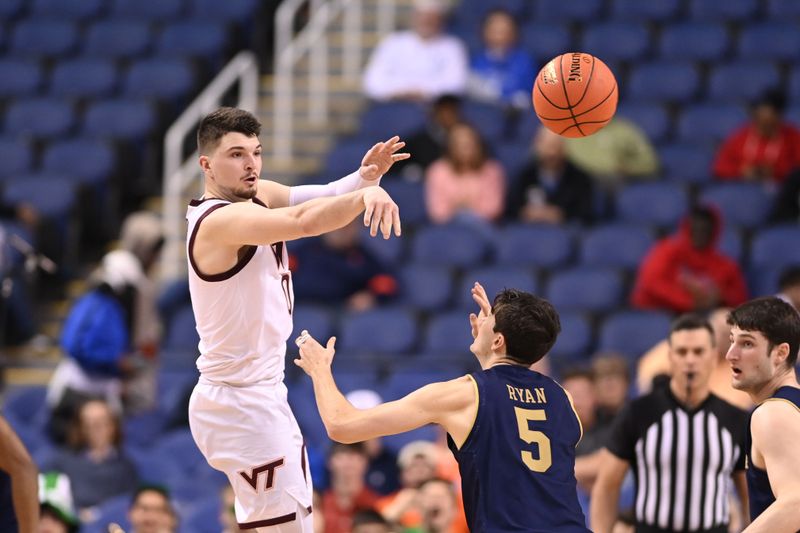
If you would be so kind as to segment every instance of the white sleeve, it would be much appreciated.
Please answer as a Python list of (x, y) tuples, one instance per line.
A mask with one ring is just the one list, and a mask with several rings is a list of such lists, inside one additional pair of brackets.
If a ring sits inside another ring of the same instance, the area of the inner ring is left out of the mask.
[(462, 42), (456, 38), (448, 36), (443, 38), (444, 40), (439, 49), (439, 63), (443, 68), (438, 69), (436, 76), (431, 76), (426, 80), (426, 93), (433, 98), (445, 94), (461, 94), (466, 91), (469, 77), (468, 55)]
[(366, 186), (379, 184), (380, 179), (368, 181), (361, 178), (359, 171), (356, 171), (344, 177), (324, 185), (303, 185), (290, 187), (289, 196), (289, 205), (294, 206), (316, 198), (336, 196), (357, 190)]

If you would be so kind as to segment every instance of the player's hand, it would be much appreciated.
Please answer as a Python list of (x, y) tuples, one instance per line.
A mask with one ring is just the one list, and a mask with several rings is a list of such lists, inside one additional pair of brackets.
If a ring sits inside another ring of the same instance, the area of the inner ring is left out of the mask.
[(491, 313), (491, 305), (485, 290), (479, 282), (476, 282), (471, 290), (472, 297), (479, 307), (479, 312), (477, 315), (474, 313), (470, 313), (469, 317), (471, 328), (471, 333), (473, 338), (477, 338), (479, 324), (479, 320), (488, 317)]
[(331, 365), (335, 352), (335, 345), (336, 337), (331, 337), (328, 341), (326, 347), (322, 347), (308, 332), (307, 330), (303, 330), (300, 335), (295, 341), (299, 349), (300, 358), (294, 360), (294, 363), (301, 368), (310, 376), (320, 369), (329, 369)]
[(363, 199), (365, 206), (364, 221), (364, 225), (370, 227), (370, 235), (376, 237), (379, 227), (384, 239), (388, 239), (392, 232), (392, 228), (394, 228), (394, 233), (398, 238), (401, 234), (401, 226), (399, 214), (399, 208), (386, 191), (379, 187), (367, 187), (364, 191), (364, 195)]
[(409, 158), (411, 154), (405, 153), (398, 153), (396, 152), (405, 146), (405, 142), (402, 142), (398, 136), (394, 136), (386, 141), (377, 143), (367, 152), (362, 160), (359, 171), (361, 178), (368, 181), (372, 181), (378, 179), (388, 171), (395, 162)]

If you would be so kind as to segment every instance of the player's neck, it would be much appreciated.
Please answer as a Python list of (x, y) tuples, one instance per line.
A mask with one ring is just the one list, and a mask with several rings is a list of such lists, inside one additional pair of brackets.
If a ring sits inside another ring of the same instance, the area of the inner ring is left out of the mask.
[(520, 366), (525, 366), (519, 362), (512, 359), (505, 354), (492, 353), (489, 357), (481, 362), (481, 366), (483, 370), (487, 370), (495, 366), (505, 365)]
[(778, 389), (785, 386), (800, 388), (793, 369), (788, 369), (783, 372), (778, 374), (758, 388), (749, 392), (751, 398), (755, 404), (759, 404), (773, 396)]
[(228, 194), (212, 185), (206, 185), (204, 189), (203, 196), (201, 196), (205, 199), (218, 199), (227, 201), (233, 203), (247, 201), (232, 194)]

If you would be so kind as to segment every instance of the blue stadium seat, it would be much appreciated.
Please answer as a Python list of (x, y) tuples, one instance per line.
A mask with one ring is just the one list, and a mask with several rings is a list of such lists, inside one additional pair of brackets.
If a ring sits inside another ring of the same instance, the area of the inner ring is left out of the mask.
[(724, 139), (733, 131), (746, 122), (747, 115), (744, 109), (738, 105), (712, 104), (700, 104), (685, 108), (678, 122), (678, 138), (684, 142), (710, 145), (709, 148)]
[(341, 338), (338, 347), (343, 351), (347, 351), (351, 353), (372, 353), (397, 354), (409, 352), (415, 346), (417, 339), (417, 326), (415, 318), (409, 310), (396, 307), (385, 307), (358, 313), (348, 313), (344, 315), (340, 326)]
[(187, 430), (177, 430), (162, 436), (158, 440), (153, 446), (152, 451), (153, 455), (168, 459), (179, 468), (184, 475), (192, 475), (200, 471), (211, 468), (208, 464), (195, 443), (191, 433)]
[(720, 2), (717, 0), (693, 0), (689, 4), (690, 17), (696, 20), (727, 21), (745, 21), (752, 18), (758, 9), (759, 0), (727, 0)]
[(800, 229), (795, 225), (787, 225), (763, 229), (756, 233), (751, 241), (750, 256), (750, 266), (757, 269), (779, 269), (800, 264)]
[(792, 124), (796, 126), (800, 124), (800, 105), (795, 107), (790, 107), (786, 112), (785, 116), (785, 120)]
[(71, 179), (43, 174), (35, 174), (31, 175), (20, 175), (6, 181), (3, 190), (3, 198), (7, 203), (12, 204), (27, 202), (36, 208), (42, 216), (65, 223), (69, 215), (74, 209), (76, 196), (75, 185)]
[[(167, 421), (162, 414), (155, 410), (145, 413), (127, 416), (123, 420), (123, 429), (125, 437), (125, 447), (132, 459), (137, 462), (137, 469), (140, 475), (142, 474), (139, 465), (140, 463), (134, 459), (141, 448), (149, 447), (164, 430)], [(163, 362), (162, 354), (159, 354), (159, 362)]]
[[(492, 149), (496, 158), (501, 164), (505, 171), (507, 179), (506, 185), (509, 190), (516, 182), (522, 170), (527, 163), (530, 156), (530, 152), (531, 140), (535, 131), (541, 123), (536, 119), (535, 115), (522, 114), (518, 127), (518, 137), (520, 140), (515, 142), (509, 141), (505, 141), (498, 144)], [(523, 130), (530, 130), (531, 134), (525, 134)]]
[(797, 29), (797, 25), (785, 22), (753, 25), (745, 27), (739, 37), (738, 53), (741, 58), (746, 60), (789, 61), (797, 61), (800, 57), (800, 34)]
[(194, 316), (191, 305), (186, 305), (175, 313), (170, 323), (168, 331), (166, 332), (162, 341), (162, 347), (167, 350), (176, 350), (196, 352), (198, 349), (199, 336), (197, 332)]
[(629, 77), (626, 97), (630, 99), (649, 101), (684, 102), (690, 100), (696, 95), (699, 85), (699, 74), (695, 65), (688, 62), (652, 62), (639, 65), (633, 68)]
[(186, 60), (162, 58), (143, 59), (132, 64), (124, 77), (122, 84), (122, 89), (125, 96), (136, 98), (168, 100), (180, 99), (187, 96), (193, 88), (195, 80), (194, 72), (191, 66)]
[(543, 66), (547, 61), (569, 49), (573, 40), (569, 28), (564, 25), (557, 24), (543, 23), (530, 23), (525, 25), (525, 31), (521, 31), (521, 44), (525, 50), (529, 52), (537, 63), (539, 67)]
[(599, 346), (599, 351), (613, 351), (618, 352), (633, 360), (639, 357), (656, 344), (665, 338), (669, 332), (670, 318), (666, 313), (633, 311), (621, 311), (606, 318), (600, 329)]
[(722, 58), (729, 47), (729, 38), (727, 30), (724, 25), (713, 23), (685, 23), (667, 27), (661, 35), (659, 50), (661, 57), (672, 60), (707, 61), (716, 61)]
[(288, 401), (301, 429), (303, 437), (310, 446), (317, 448), (324, 448), (328, 446), (329, 442), (326, 430), (319, 415), (318, 409), (316, 403), (312, 384), (310, 380), (304, 376), (304, 378), (288, 387)]
[(664, 107), (660, 105), (652, 103), (647, 104), (643, 103), (624, 103), (618, 107), (617, 116), (626, 118), (641, 128), (650, 141), (657, 143), (661, 142), (669, 136), (671, 132), (671, 120)]
[(594, 312), (607, 312), (619, 306), (622, 302), (622, 282), (618, 273), (614, 270), (599, 268), (578, 267), (571, 269), (554, 273), (547, 284), (545, 296), (559, 311)]
[(747, 273), (747, 283), (750, 297), (753, 298), (764, 296), (773, 296), (779, 292), (779, 280), (785, 268), (790, 266), (786, 265), (782, 268), (768, 268), (758, 267), (750, 268)]
[(424, 109), (420, 105), (406, 102), (373, 102), (370, 106), (361, 116), (358, 136), (366, 142), (370, 148), (374, 143), (385, 140), (394, 135), (406, 136), (424, 127), (426, 118)]
[(800, 4), (794, 0), (767, 0), (767, 6), (766, 11), (768, 16), (771, 18), (782, 21), (787, 21), (792, 19), (796, 19), (800, 17)]
[(618, 268), (633, 270), (638, 268), (639, 264), (654, 242), (654, 235), (644, 227), (636, 225), (611, 224), (591, 229), (583, 234), (580, 250), (580, 264), (584, 266)]
[(403, 300), (414, 308), (427, 311), (436, 311), (442, 309), (450, 303), (453, 293), (453, 273), (448, 267), (414, 264), (404, 265), (401, 275)]
[(84, 115), (82, 129), (84, 135), (122, 140), (139, 140), (143, 139), (152, 132), (156, 124), (156, 116), (153, 108), (148, 102), (141, 100), (111, 99), (92, 103), (87, 109)]
[(602, 0), (575, 0), (568, 2), (561, 0), (541, 0), (537, 3), (535, 16), (536, 20), (542, 22), (547, 22), (552, 24), (578, 21), (585, 22), (596, 20), (601, 12), (603, 5)]
[(51, 95), (60, 97), (73, 98), (98, 98), (110, 95), (116, 87), (117, 81), (117, 73), (116, 66), (113, 62), (100, 59), (89, 59), (85, 58), (60, 62), (55, 66), (51, 76), (49, 91)]
[(223, 4), (216, 0), (188, 0), (189, 4), (189, 12), (194, 18), (203, 19), (208, 19), (225, 22), (230, 22), (243, 23), (253, 18), (257, 13), (259, 2), (256, 0), (226, 0)]
[(43, 431), (49, 416), (49, 410), (45, 404), (47, 388), (43, 386), (10, 387), (5, 394), (3, 405), (3, 414), (15, 428), (18, 425), (25, 425), (37, 431)]
[(7, 109), (4, 124), (4, 130), (8, 135), (27, 136), (33, 136), (39, 138), (57, 138), (69, 133), (75, 121), (74, 110), (72, 104), (65, 100), (45, 98), (18, 99), (11, 103)]
[(574, 239), (570, 231), (564, 227), (552, 225), (524, 225), (520, 224), (508, 226), (499, 233), (497, 241), (497, 263), (502, 265), (553, 268), (563, 266), (572, 258), (574, 247)]
[(663, 182), (661, 183), (645, 183), (628, 185), (619, 192), (616, 198), (616, 205), (617, 217), (622, 221), (637, 224), (653, 225), (672, 229), (686, 212), (688, 207), (686, 191), (681, 185)]
[(361, 245), (376, 257), (380, 261), (387, 265), (391, 265), (398, 264), (405, 257), (406, 241), (403, 237), (399, 238), (393, 236), (389, 239), (384, 239), (380, 233), (374, 237), (370, 236), (369, 232), (369, 228), (364, 227), (359, 236)]
[(416, 233), (412, 246), (412, 258), (419, 263), (467, 268), (477, 266), (483, 262), (488, 252), (488, 245), (486, 241), (475, 229), (456, 224), (423, 227)]
[(744, 245), (743, 245), (741, 233), (738, 229), (730, 227), (726, 227), (723, 232), (720, 238), (718, 247), (721, 252), (727, 256), (741, 264), (744, 262)]
[(389, 194), (398, 206), (400, 211), (400, 215), (403, 226), (421, 224), (427, 221), (427, 214), (425, 205), (424, 190), (424, 185), (420, 182), (411, 182), (399, 179), (390, 179), (382, 181), (381, 185)]
[(588, 359), (593, 340), (591, 324), (583, 315), (571, 312), (560, 313), (561, 333), (550, 352), (550, 358), (552, 362), (574, 362)]
[(82, 0), (78, 2), (65, 2), (61, 0), (33, 0), (30, 4), (30, 13), (36, 17), (61, 19), (66, 20), (82, 21), (99, 16), (105, 8), (106, 0)]
[(790, 73), (789, 79), (788, 96), (790, 102), (797, 102), (800, 98), (800, 67), (795, 67)]
[[(412, 363), (406, 366), (398, 366), (389, 376), (384, 389), (381, 393), (385, 400), (393, 400), (398, 399), (422, 387), (431, 383), (446, 381), (464, 375), (460, 368), (430, 368)], [(470, 341), (465, 345), (463, 345), (461, 351), (466, 353), (472, 341), (470, 336)], [(469, 326), (467, 321), (467, 331)]]
[(658, 149), (663, 174), (671, 181), (687, 183), (702, 183), (711, 180), (712, 170), (713, 151), (707, 148), (688, 143), (678, 143), (663, 146)]
[(103, 502), (97, 506), (95, 516), (96, 520), (80, 527), (81, 533), (104, 533), (108, 531), (108, 524), (112, 522), (116, 523), (127, 531), (131, 528), (127, 516), (128, 510), (130, 506), (132, 494), (123, 494), (111, 498)]
[(0, 18), (5, 21), (11, 20), (20, 14), (24, 5), (27, 3), (27, 0), (6, 0), (0, 3)]
[(628, 61), (639, 60), (647, 54), (650, 46), (650, 36), (647, 27), (626, 22), (612, 22), (589, 26), (584, 33), (580, 49), (598, 57), (605, 61), (618, 61), (623, 60)]
[(83, 54), (88, 56), (118, 59), (131, 59), (144, 55), (148, 50), (152, 41), (150, 24), (134, 20), (112, 19), (97, 21), (89, 27), (83, 47)]
[(113, 0), (111, 10), (113, 15), (122, 19), (142, 20), (156, 22), (167, 22), (178, 18), (183, 14), (185, 4), (184, 0)]
[(30, 60), (10, 58), (0, 59), (0, 98), (15, 97), (26, 97), (36, 93), (41, 85), (43, 77), (42, 68), (39, 62)]
[(304, 330), (308, 330), (311, 335), (321, 342), (327, 339), (335, 333), (335, 326), (333, 318), (328, 310), (323, 307), (309, 304), (298, 304), (293, 311), (293, 318), (294, 330), (290, 338), (291, 343)]
[(466, 354), (472, 341), (468, 316), (468, 311), (450, 311), (444, 313), (440, 313), (432, 316), (426, 325), (422, 351), (441, 355), (458, 354)]
[(81, 138), (67, 140), (51, 143), (44, 152), (42, 163), (42, 170), (54, 173), (62, 172), (66, 167), (72, 177), (81, 183), (95, 185), (108, 183), (115, 169), (115, 155), (113, 150), (105, 141)]
[(222, 514), (223, 510), (219, 496), (215, 494), (213, 499), (198, 502), (194, 501), (195, 505), (191, 505), (182, 515), (179, 533), (217, 533), (220, 528), (219, 523), (219, 518)]
[(640, 0), (613, 0), (611, 11), (611, 20), (640, 21), (658, 21), (662, 22), (667, 21), (676, 17), (680, 10), (681, 4), (681, 0), (652, 0), (644, 2)]
[(221, 61), (223, 55), (226, 50), (227, 40), (226, 28), (221, 24), (210, 21), (183, 21), (174, 23), (163, 28), (155, 46), (156, 53), (161, 56), (197, 57), (206, 59), (214, 62)]
[(506, 119), (503, 111), (500, 107), (486, 103), (473, 101), (469, 100), (465, 100), (461, 107), (464, 120), (476, 127), (482, 139), (491, 144), (500, 139), (504, 134)]
[(9, 48), (13, 55), (20, 56), (48, 57), (55, 58), (66, 55), (72, 51), (78, 40), (78, 33), (75, 24), (65, 20), (31, 18), (19, 22), (14, 26), (11, 36)]
[(172, 420), (176, 417), (183, 415), (186, 407), (188, 398), (198, 379), (198, 373), (196, 369), (187, 371), (183, 370), (175, 371), (167, 371), (160, 368), (157, 377), (157, 410), (165, 420)]
[(760, 95), (766, 90), (777, 86), (781, 80), (778, 70), (773, 63), (748, 61), (717, 65), (712, 72), (709, 79), (709, 95), (714, 102), (725, 101), (748, 103)]
[(0, 180), (4, 180), (8, 177), (13, 177), (17, 175), (27, 173), (32, 170), (34, 153), (30, 142), (19, 138), (15, 136), (0, 137), (0, 159), (3, 163), (0, 167)]
[(772, 206), (772, 195), (762, 184), (737, 182), (739, 183), (715, 183), (705, 187), (700, 197), (702, 202), (714, 205), (719, 209), (722, 214), (725, 224), (750, 229), (757, 228), (766, 222)]
[(368, 150), (376, 143), (366, 138), (354, 138), (338, 141), (336, 144), (327, 154), (321, 170), (322, 176), (320, 183), (326, 183), (338, 179), (355, 171), (359, 168), (361, 161)]
[(503, 289), (515, 289), (536, 294), (540, 292), (536, 277), (531, 269), (511, 266), (490, 266), (469, 270), (463, 274), (459, 290), (456, 294), (456, 300), (462, 308), (471, 309), (478, 309), (472, 297), (470, 291), (475, 282), (480, 282), (486, 291), (490, 301)]

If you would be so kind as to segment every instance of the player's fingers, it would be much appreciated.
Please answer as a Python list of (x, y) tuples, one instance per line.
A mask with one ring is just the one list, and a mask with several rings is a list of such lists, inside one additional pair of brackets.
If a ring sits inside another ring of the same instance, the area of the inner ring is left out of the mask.
[(371, 221), (370, 228), (370, 235), (374, 238), (377, 234), (378, 230), (381, 220), (383, 214), (384, 206), (383, 204), (380, 204), (375, 207)]
[(336, 338), (335, 336), (331, 337), (330, 337), (327, 342), (327, 349), (333, 349), (335, 348)]
[(391, 235), (391, 231), (394, 218), (393, 208), (390, 206), (384, 210), (382, 214), (380, 226), (382, 234), (385, 239), (389, 239)]
[(394, 162), (407, 159), (411, 157), (411, 153), (397, 153), (392, 155), (392, 158)]
[[(406, 142), (398, 140), (394, 142), (390, 145), (388, 144), (386, 145), (390, 147), (390, 152), (395, 152), (402, 148), (406, 146)], [(396, 137), (395, 137), (394, 139), (400, 139)]]
[(401, 221), (399, 213), (399, 207), (395, 207), (393, 210), (393, 225), (396, 237), (400, 237), (402, 233), (401, 226)]
[(370, 226), (371, 220), (374, 212), (374, 208), (375, 208), (374, 204), (371, 203), (366, 206), (366, 208), (364, 216), (364, 225), (366, 226)]

